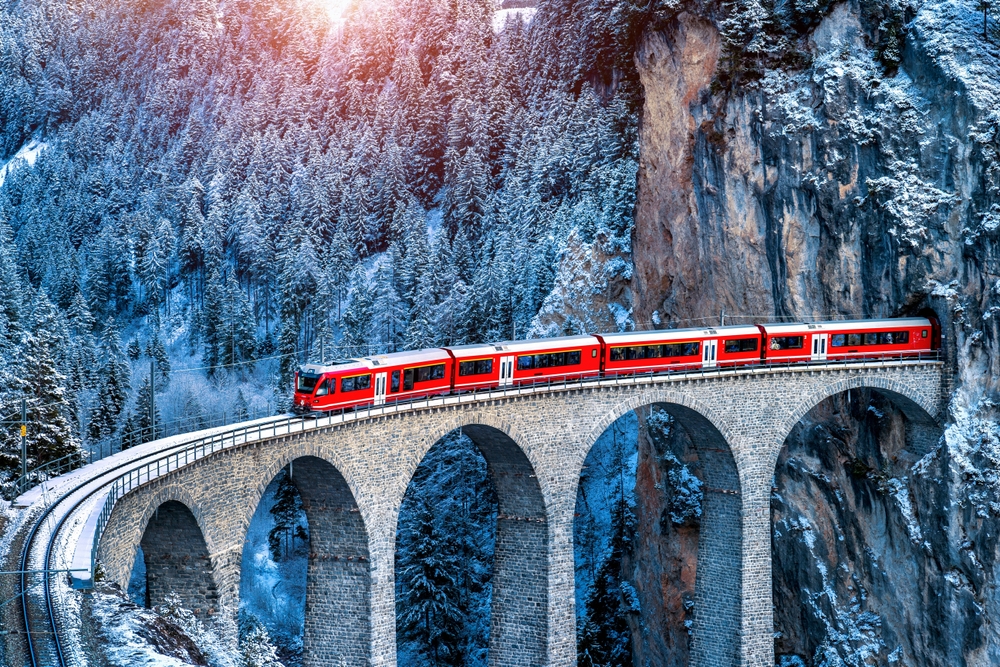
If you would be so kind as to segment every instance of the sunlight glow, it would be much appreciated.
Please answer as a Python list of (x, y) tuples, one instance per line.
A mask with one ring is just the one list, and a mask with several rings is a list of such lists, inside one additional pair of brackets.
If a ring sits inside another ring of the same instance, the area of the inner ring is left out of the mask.
[(320, 0), (326, 8), (329, 15), (332, 20), (337, 21), (342, 20), (352, 0)]

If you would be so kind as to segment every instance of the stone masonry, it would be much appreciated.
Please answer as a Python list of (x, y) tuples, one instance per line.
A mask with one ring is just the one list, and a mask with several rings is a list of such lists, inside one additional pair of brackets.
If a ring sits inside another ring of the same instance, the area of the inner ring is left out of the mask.
[(147, 526), (141, 542), (146, 568), (147, 590), (147, 602), (150, 607), (162, 605), (170, 593), (176, 593), (200, 619), (216, 613), (218, 595), (213, 578), (210, 556), (200, 529), (194, 517), (185, 505), (176, 501), (169, 501), (159, 506)]
[(396, 666), (394, 555), (398, 513), (406, 488), (426, 452), (444, 435), (460, 427), (482, 451), (499, 496), (489, 661), (495, 667), (573, 667), (576, 662), (573, 525), (578, 480), (588, 451), (607, 428), (625, 413), (655, 404), (670, 413), (692, 438), (706, 477), (695, 590), (692, 663), (698, 667), (770, 667), (774, 664), (770, 543), (770, 490), (778, 455), (791, 428), (824, 398), (856, 388), (877, 389), (900, 407), (908, 422), (908, 447), (920, 455), (939, 439), (948, 379), (941, 363), (897, 362), (871, 365), (729, 370), (576, 386), (380, 416), (250, 443), (216, 453), (141, 486), (118, 501), (101, 542), (99, 557), (107, 577), (125, 587), (140, 541), (149, 564), (169, 542), (179, 546), (164, 562), (186, 557), (188, 563), (204, 562), (204, 553), (178, 543), (192, 543), (191, 519), (200, 530), (210, 566), (198, 586), (170, 582), (194, 609), (217, 602), (234, 609), (238, 604), (241, 556), (246, 531), (264, 490), (281, 469), (293, 463), (293, 478), (306, 504), (311, 536), (306, 609), (305, 665)]

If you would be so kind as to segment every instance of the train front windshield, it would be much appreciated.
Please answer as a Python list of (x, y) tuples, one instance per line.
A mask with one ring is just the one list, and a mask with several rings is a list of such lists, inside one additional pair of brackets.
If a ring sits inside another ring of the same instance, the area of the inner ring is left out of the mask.
[(320, 375), (316, 375), (300, 373), (298, 377), (298, 382), (297, 391), (301, 393), (310, 394), (313, 392), (320, 377)]

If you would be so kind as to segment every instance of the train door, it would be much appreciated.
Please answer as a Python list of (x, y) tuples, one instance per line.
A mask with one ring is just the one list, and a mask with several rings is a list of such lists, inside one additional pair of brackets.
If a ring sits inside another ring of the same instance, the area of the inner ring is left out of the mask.
[(828, 334), (812, 334), (812, 354), (811, 359), (815, 361), (822, 361), (827, 359)]
[(717, 360), (717, 355), (718, 339), (712, 339), (703, 341), (703, 368), (712, 368), (716, 366)]
[(375, 405), (383, 405), (386, 399), (387, 379), (387, 373), (383, 372), (375, 374), (374, 401)]
[(514, 362), (514, 356), (504, 356), (500, 358), (500, 376), (499, 383), (501, 387), (512, 385)]

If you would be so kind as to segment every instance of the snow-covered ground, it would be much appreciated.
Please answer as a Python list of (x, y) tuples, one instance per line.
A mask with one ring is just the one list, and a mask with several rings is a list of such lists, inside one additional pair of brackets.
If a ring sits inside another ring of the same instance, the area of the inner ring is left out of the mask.
[(47, 144), (37, 139), (32, 139), (28, 143), (21, 147), (15, 155), (9, 160), (0, 166), (0, 187), (2, 187), (7, 175), (20, 165), (25, 164), (30, 167), (34, 165), (40, 152), (46, 148)]

